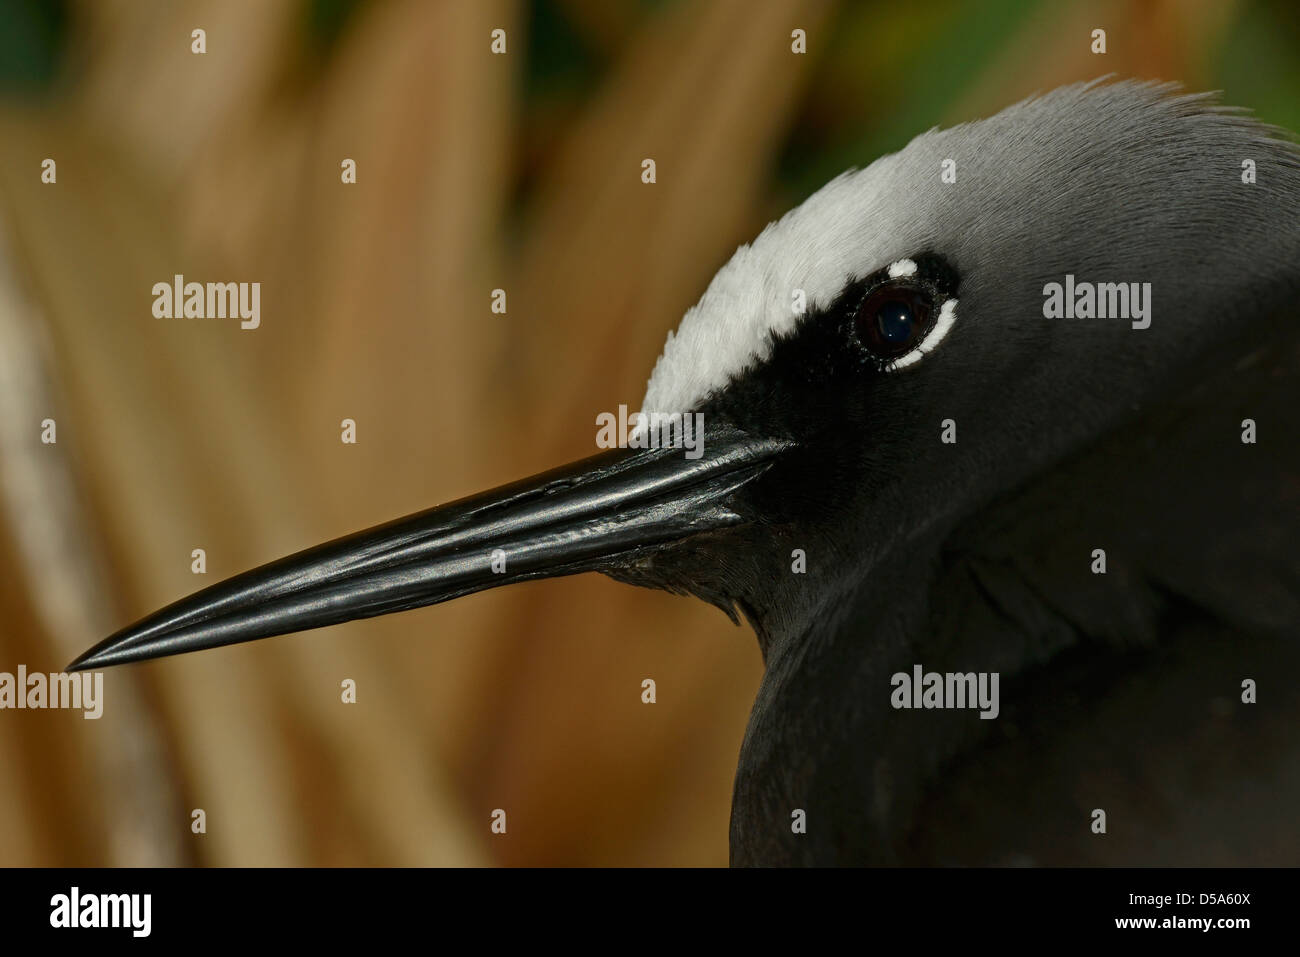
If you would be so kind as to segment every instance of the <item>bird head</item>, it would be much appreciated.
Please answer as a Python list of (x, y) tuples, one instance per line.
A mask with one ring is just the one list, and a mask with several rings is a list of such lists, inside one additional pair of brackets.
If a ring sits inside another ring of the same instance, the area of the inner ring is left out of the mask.
[[(1300, 250), (1300, 152), (1276, 132), (1204, 95), (1183, 95), (1170, 85), (1123, 83), (1074, 85), (1018, 104), (989, 119), (924, 133), (899, 152), (838, 177), (734, 254), (670, 338), (649, 382), (644, 412), (699, 409), (708, 424), (787, 443), (788, 449), (731, 500), (749, 521), (677, 543), (622, 574), (739, 604), (754, 622), (768, 654), (795, 640), (904, 553), (939, 544), (953, 527), (1131, 420), (1158, 399), (1236, 362), (1285, 328), (1284, 308), (1295, 301)], [(895, 605), (925, 590), (905, 578), (888, 596)], [(807, 577), (792, 572), (802, 554)]]

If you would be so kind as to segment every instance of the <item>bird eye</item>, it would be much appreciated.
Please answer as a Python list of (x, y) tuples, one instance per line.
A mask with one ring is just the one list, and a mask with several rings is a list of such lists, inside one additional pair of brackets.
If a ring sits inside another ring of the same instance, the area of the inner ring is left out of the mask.
[(859, 341), (878, 359), (885, 361), (894, 359), (910, 351), (923, 339), (931, 324), (931, 312), (929, 302), (921, 291), (907, 286), (887, 284), (867, 295), (855, 314), (854, 325)]

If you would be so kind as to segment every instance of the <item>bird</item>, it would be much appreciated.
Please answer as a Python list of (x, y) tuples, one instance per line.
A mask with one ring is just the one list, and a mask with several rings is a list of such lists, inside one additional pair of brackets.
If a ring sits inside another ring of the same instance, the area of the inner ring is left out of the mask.
[(69, 670), (97, 669), (407, 610), (510, 583), (594, 571), (626, 583), (694, 596), (751, 625), (765, 666), (737, 761), (730, 826), (730, 863), (739, 866), (838, 865), (1293, 864), (1300, 858), (1300, 694), (1292, 677), (1300, 663), (1300, 150), (1288, 133), (1176, 84), (1106, 77), (1037, 94), (987, 118), (922, 133), (900, 150), (836, 177), (734, 252), (666, 340), (629, 441), (576, 463), (306, 549), (185, 597), (93, 646)]

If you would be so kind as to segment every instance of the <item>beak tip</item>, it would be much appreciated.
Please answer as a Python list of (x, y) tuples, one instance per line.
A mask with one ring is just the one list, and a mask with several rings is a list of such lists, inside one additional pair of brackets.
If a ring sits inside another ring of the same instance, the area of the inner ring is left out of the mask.
[(73, 673), (91, 669), (95, 666), (96, 657), (92, 650), (81, 655), (64, 668), (65, 673)]
[(96, 644), (74, 660), (66, 667), (65, 672), (70, 673), (101, 669), (138, 660), (148, 655), (135, 654), (126, 642), (114, 637)]

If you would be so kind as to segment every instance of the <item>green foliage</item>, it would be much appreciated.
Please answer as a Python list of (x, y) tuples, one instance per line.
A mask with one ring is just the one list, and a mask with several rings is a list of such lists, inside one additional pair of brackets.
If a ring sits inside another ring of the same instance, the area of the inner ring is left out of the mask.
[(44, 90), (52, 84), (58, 72), (68, 28), (69, 14), (67, 0), (0, 0), (0, 90), (31, 94)]

